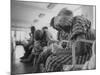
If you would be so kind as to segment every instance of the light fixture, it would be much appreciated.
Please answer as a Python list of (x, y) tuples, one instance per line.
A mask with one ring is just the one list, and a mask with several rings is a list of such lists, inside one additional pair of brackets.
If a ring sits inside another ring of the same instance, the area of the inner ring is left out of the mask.
[(32, 21), (35, 23), (38, 22), (38, 19), (36, 19)]
[(49, 3), (47, 7), (49, 9), (51, 9), (55, 7), (56, 3)]
[(41, 13), (37, 16), (40, 18), (44, 17), (46, 15), (43, 13)]

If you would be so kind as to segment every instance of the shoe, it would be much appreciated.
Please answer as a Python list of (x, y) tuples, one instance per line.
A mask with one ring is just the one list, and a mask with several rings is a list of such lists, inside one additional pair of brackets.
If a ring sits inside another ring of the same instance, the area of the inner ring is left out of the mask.
[(19, 62), (27, 63), (31, 63), (31, 61), (27, 59), (23, 59)]
[(19, 59), (27, 59), (27, 56), (24, 56)]
[(19, 59), (24, 59), (26, 57), (24, 56)]

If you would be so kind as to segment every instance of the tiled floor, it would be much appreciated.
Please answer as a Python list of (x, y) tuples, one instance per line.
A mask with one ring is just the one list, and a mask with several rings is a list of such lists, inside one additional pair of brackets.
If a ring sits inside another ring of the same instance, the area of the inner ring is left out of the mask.
[(14, 60), (13, 63), (13, 70), (12, 71), (16, 74), (23, 74), (30, 73), (34, 73), (35, 69), (35, 67), (31, 64), (30, 64), (26, 63), (28, 64), (20, 62), (20, 57), (23, 56), (24, 52), (24, 50), (22, 46), (17, 46), (15, 51), (13, 53)]

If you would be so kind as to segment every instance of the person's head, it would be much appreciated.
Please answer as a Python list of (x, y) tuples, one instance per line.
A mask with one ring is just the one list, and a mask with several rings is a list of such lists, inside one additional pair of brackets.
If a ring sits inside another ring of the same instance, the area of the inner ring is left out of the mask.
[(31, 33), (34, 33), (35, 29), (35, 27), (33, 26), (31, 26)]
[(43, 34), (41, 30), (36, 30), (34, 36), (36, 41), (38, 41), (42, 39)]
[(72, 25), (73, 12), (72, 11), (65, 8), (64, 8), (56, 15), (58, 16), (56, 16), (51, 19), (50, 26), (51, 26), (55, 29), (59, 31), (64, 30), (62, 31), (69, 32), (70, 32)]
[(48, 26), (47, 28), (46, 26), (42, 28), (43, 31), (47, 31), (48, 30)]

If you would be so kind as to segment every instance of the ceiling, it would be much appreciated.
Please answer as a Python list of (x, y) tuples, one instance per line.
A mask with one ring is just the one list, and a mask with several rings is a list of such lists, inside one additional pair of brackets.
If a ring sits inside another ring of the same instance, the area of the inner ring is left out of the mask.
[[(76, 11), (80, 9), (81, 6), (79, 5), (73, 5), (63, 4), (49, 3), (38, 2), (30, 1), (20, 1), (12, 0), (11, 3), (11, 24), (12, 28), (25, 28), (23, 29), (28, 28), (33, 25), (34, 25), (38, 28), (41, 28), (42, 26), (49, 25), (50, 21), (52, 17), (57, 15), (57, 14), (61, 9), (65, 7), (75, 12)], [(77, 11), (79, 12), (81, 11)]]

